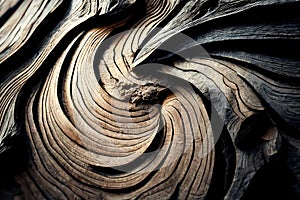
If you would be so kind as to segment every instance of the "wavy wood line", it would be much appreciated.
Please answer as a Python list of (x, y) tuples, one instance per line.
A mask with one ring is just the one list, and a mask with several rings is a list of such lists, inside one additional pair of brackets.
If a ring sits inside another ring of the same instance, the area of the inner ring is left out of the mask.
[[(29, 1), (0, 1), (0, 65), (1, 69), (0, 84), (0, 198), (51, 199), (252, 199), (256, 196), (252, 189), (264, 186), (271, 188), (278, 182), (285, 185), (281, 190), (263, 194), (271, 198), (282, 194), (289, 198), (299, 198), (299, 135), (300, 119), (299, 54), (299, 14), (300, 2), (296, 0), (282, 1), (276, 0), (258, 1), (192, 0), (158, 0), (144, 1), (140, 0), (58, 1)], [(280, 180), (276, 166), (284, 166), (280, 173), (290, 174), (291, 179)], [(265, 168), (275, 173), (270, 176), (263, 175)], [(278, 177), (273, 184), (270, 177)]]

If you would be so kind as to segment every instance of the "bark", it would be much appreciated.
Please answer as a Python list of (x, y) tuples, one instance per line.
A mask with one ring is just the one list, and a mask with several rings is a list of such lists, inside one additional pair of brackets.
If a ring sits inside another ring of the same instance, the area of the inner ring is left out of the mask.
[(24, 1), (0, 1), (0, 156), (1, 164), (0, 198), (47, 199), (251, 199), (255, 197), (257, 188), (266, 188), (263, 196), (276, 198), (279, 194), (289, 198), (299, 198), (300, 190), (300, 134), (300, 62), (299, 58), (300, 34), (300, 2), (296, 0), (266, 0), (262, 1), (216, 0), (108, 0), (88, 1), (32, 0)]

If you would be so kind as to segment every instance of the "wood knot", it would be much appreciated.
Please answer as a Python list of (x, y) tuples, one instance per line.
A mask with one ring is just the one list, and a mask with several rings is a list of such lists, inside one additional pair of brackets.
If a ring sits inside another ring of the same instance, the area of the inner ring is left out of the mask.
[(142, 86), (138, 88), (133, 92), (131, 97), (130, 100), (131, 103), (135, 103), (136, 105), (147, 104), (151, 104), (151, 105), (155, 104), (159, 102), (159, 97), (161, 92), (165, 90), (165, 88), (164, 87), (157, 84), (150, 83), (148, 84), (142, 85)]

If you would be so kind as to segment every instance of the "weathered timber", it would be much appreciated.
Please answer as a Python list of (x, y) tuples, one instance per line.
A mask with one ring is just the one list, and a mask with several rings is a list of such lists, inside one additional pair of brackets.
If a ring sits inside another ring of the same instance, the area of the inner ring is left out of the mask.
[(300, 48), (300, 1), (294, 0), (107, 0), (70, 1), (51, 0), (0, 0), (0, 181), (0, 199), (211, 199), (242, 199), (277, 198), (281, 195), (288, 199), (300, 199)]

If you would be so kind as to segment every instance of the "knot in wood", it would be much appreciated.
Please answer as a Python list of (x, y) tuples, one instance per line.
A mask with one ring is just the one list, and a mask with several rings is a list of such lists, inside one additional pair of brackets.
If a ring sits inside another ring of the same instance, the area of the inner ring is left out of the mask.
[(159, 93), (163, 90), (164, 90), (164, 87), (150, 83), (149, 84), (143, 85), (135, 90), (132, 95), (130, 101), (131, 103), (140, 104), (154, 104), (158, 102), (159, 97)]

